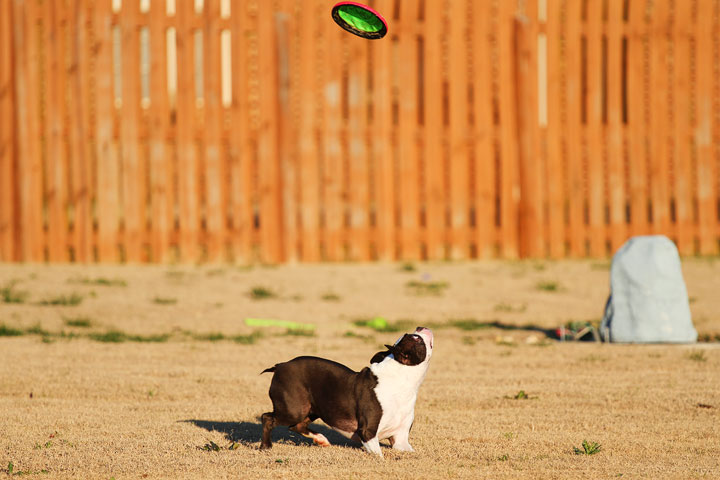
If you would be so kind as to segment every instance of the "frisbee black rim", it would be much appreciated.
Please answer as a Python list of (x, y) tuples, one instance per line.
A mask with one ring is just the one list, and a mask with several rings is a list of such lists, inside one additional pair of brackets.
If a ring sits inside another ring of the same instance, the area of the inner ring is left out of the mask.
[[(346, 31), (353, 34), (366, 39), (382, 39), (387, 33), (387, 25), (383, 18), (377, 12), (370, 8), (363, 5), (352, 2), (343, 2), (334, 6), (332, 10), (332, 18), (338, 25)], [(361, 30), (354, 27), (341, 18), (340, 13), (339, 14), (341, 8), (347, 5), (353, 5), (364, 9), (370, 12), (380, 20), (382, 24), (380, 30), (373, 32)]]

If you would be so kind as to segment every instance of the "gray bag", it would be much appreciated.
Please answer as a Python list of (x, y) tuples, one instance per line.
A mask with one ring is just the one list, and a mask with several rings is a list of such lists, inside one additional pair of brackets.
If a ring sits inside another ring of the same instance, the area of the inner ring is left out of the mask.
[(619, 249), (613, 258), (610, 275), (610, 292), (600, 330), (601, 335), (605, 341), (615, 342), (640, 343), (665, 342), (670, 343), (694, 343), (697, 339), (697, 333), (692, 322), (686, 286), (682, 274), (680, 260), (676, 246), (670, 239), (664, 236), (638, 236), (630, 239)]

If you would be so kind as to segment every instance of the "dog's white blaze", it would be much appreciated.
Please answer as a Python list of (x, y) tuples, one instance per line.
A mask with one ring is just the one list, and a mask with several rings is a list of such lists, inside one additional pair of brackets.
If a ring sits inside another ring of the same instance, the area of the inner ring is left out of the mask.
[(422, 331), (418, 333), (425, 343), (427, 350), (426, 359), (421, 363), (414, 366), (402, 365), (389, 355), (383, 361), (370, 366), (371, 371), (375, 374), (378, 380), (378, 384), (375, 388), (375, 392), (383, 411), (378, 430), (377, 439), (382, 440), (393, 436), (395, 441), (393, 447), (400, 450), (413, 451), (408, 441), (409, 432), (414, 419), (414, 408), (419, 388), (425, 378), (432, 353), (432, 336)]

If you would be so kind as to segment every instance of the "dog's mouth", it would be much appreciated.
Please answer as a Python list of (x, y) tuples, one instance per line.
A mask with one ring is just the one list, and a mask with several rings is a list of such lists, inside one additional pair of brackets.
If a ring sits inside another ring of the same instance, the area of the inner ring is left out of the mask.
[(418, 335), (418, 337), (424, 337), (426, 338), (431, 349), (433, 348), (433, 334), (431, 330), (425, 327), (418, 327), (417, 326), (415, 335)]

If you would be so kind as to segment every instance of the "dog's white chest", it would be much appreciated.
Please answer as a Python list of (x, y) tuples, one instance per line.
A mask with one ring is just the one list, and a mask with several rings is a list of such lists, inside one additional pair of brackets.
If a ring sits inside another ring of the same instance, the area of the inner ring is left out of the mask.
[(374, 390), (382, 409), (382, 414), (378, 428), (378, 438), (381, 440), (409, 430), (414, 418), (414, 411), (418, 390), (427, 370), (427, 365), (407, 366), (402, 365), (389, 358), (384, 361), (371, 367), (378, 379), (378, 384)]

